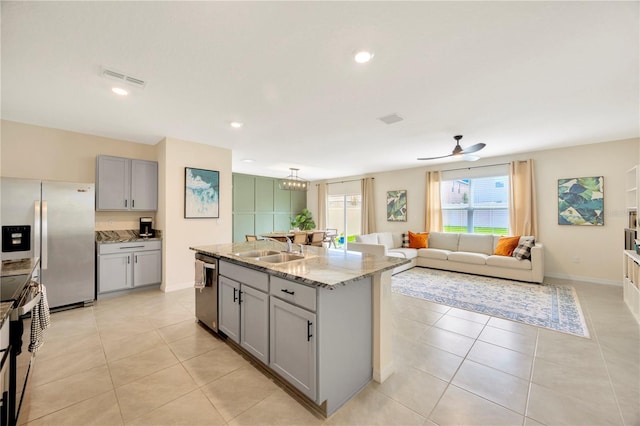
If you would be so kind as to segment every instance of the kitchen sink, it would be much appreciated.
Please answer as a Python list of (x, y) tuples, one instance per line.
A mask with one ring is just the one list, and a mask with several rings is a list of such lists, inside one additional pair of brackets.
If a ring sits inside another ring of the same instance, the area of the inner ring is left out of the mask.
[(252, 251), (247, 251), (243, 252), (233, 253), (235, 255), (241, 257), (259, 258), (261, 257), (280, 254), (280, 252), (279, 251), (267, 250), (250, 250)]
[(291, 261), (296, 260), (304, 259), (304, 255), (290, 253), (284, 252), (279, 252), (279, 253), (259, 257), (255, 260), (271, 263), (282, 263)]

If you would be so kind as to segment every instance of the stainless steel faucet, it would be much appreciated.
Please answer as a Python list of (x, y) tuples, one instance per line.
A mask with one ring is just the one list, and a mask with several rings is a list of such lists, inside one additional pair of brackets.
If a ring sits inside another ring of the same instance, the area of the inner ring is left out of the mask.
[(284, 242), (280, 240), (269, 237), (263, 237), (264, 240), (268, 240), (280, 243), (286, 244), (287, 246), (287, 252), (291, 253), (292, 251), (293, 253), (292, 244), (292, 240), (285, 236), (286, 242)]

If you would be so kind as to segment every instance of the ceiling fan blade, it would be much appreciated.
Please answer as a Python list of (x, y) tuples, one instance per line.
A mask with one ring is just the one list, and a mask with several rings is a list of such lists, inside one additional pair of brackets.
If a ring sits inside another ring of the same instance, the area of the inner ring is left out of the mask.
[(471, 153), (476, 152), (482, 149), (487, 145), (483, 143), (478, 143), (467, 148), (462, 151), (462, 154), (467, 154)]
[(417, 158), (417, 160), (432, 160), (444, 158), (449, 157), (450, 157), (454, 154), (450, 154), (448, 155), (440, 156), (436, 157), (424, 158)]

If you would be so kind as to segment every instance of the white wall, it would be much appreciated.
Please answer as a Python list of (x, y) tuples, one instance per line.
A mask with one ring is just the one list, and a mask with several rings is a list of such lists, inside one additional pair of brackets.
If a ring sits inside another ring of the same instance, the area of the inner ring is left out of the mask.
[[(538, 210), (538, 240), (545, 245), (545, 276), (612, 284), (621, 284), (622, 251), (624, 247), (623, 230), (628, 223), (624, 204), (625, 172), (638, 163), (640, 138), (559, 149), (533, 152), (511, 157), (499, 157), (480, 160), (472, 163), (460, 162), (406, 169), (369, 175), (374, 178), (377, 231), (405, 232), (409, 230), (416, 232), (424, 229), (425, 180), (427, 170), (443, 170), (503, 163), (531, 158), (535, 164)], [(604, 176), (605, 225), (601, 227), (581, 226), (560, 226), (557, 221), (557, 179), (586, 176)], [(407, 189), (407, 222), (386, 222), (386, 191)], [(313, 184), (308, 194), (308, 208), (317, 216), (317, 187)], [(362, 178), (361, 176), (339, 178), (334, 181)]]
[[(230, 150), (171, 138), (166, 138), (158, 144), (159, 180), (159, 208), (156, 218), (159, 228), (163, 229), (163, 290), (170, 291), (193, 286), (194, 270), (194, 253), (188, 247), (213, 244), (228, 243), (232, 241), (232, 154)], [(184, 204), (185, 166), (220, 171), (219, 219), (184, 219)]]

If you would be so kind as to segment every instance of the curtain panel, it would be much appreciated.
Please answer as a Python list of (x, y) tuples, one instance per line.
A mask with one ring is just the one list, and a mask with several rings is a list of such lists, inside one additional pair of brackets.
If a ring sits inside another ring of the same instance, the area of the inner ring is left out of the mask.
[(426, 172), (425, 198), (426, 202), (424, 225), (425, 232), (441, 232), (443, 229), (443, 221), (442, 216), (440, 187), (441, 183), (441, 172), (439, 171)]
[(321, 183), (317, 184), (318, 200), (317, 223), (317, 229), (326, 229), (327, 221), (327, 183)]
[(514, 161), (510, 163), (510, 206), (509, 210), (510, 218), (510, 233), (513, 235), (531, 235), (537, 238), (536, 192), (533, 159), (523, 161)]
[(363, 178), (361, 182), (361, 195), (362, 199), (361, 212), (361, 234), (368, 234), (376, 232), (375, 217), (374, 192), (373, 183), (375, 178)]

